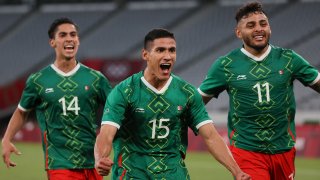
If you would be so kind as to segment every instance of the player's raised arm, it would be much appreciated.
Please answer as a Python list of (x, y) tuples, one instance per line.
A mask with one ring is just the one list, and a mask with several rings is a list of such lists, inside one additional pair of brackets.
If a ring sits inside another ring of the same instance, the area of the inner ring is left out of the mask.
[(113, 126), (106, 124), (101, 127), (99, 135), (97, 137), (94, 150), (95, 160), (95, 167), (98, 173), (103, 176), (107, 176), (110, 172), (113, 162), (109, 157), (112, 149), (112, 143), (115, 135), (117, 131), (117, 128)]
[(2, 157), (4, 162), (8, 168), (11, 167), (15, 167), (16, 165), (16, 163), (12, 162), (10, 158), (11, 153), (16, 153), (14, 154), (20, 155), (21, 153), (14, 145), (12, 142), (12, 140), (14, 136), (22, 127), (24, 123), (24, 122), (27, 118), (28, 113), (20, 110), (21, 109), (16, 108), (16, 109), (12, 116), (10, 120), (6, 131), (4, 136), (2, 140)]
[(250, 180), (251, 178), (249, 175), (243, 172), (233, 158), (233, 157), (230, 151), (220, 135), (219, 135), (214, 126), (212, 123), (209, 123), (204, 125), (199, 128), (199, 132), (208, 148), (211, 155), (228, 169), (232, 174), (235, 178), (237, 180)]

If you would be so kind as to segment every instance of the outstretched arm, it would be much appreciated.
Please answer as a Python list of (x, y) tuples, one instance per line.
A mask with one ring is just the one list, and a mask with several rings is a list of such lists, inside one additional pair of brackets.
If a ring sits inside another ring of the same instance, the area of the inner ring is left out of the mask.
[(320, 93), (320, 80), (318, 81), (314, 84), (311, 86), (309, 86), (317, 92)]
[(202, 136), (212, 156), (227, 168), (232, 174), (235, 178), (237, 180), (250, 180), (251, 178), (249, 175), (243, 172), (235, 161), (229, 149), (221, 137), (216, 130), (213, 124), (205, 124), (199, 128), (200, 135)]
[(6, 131), (2, 140), (2, 157), (4, 162), (8, 168), (11, 167), (15, 167), (16, 165), (16, 163), (12, 162), (10, 158), (11, 153), (16, 153), (14, 154), (20, 155), (21, 153), (14, 145), (12, 142), (12, 140), (15, 135), (22, 127), (26, 119), (27, 119), (28, 113), (20, 110), (21, 109), (16, 108), (10, 120)]
[(102, 176), (107, 176), (110, 172), (113, 162), (109, 157), (112, 149), (112, 143), (115, 135), (117, 131), (117, 128), (113, 126), (106, 124), (107, 125), (102, 125), (99, 135), (97, 137), (94, 150), (95, 162), (95, 167), (98, 173)]

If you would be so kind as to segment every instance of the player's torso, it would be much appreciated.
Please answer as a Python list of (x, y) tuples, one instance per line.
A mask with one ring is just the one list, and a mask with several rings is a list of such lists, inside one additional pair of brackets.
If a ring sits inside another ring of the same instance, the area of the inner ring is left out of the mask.
[(99, 75), (95, 74), (88, 70), (81, 67), (73, 74), (69, 76), (64, 76), (58, 73), (49, 67), (45, 70), (35, 75), (33, 80), (40, 97), (39, 104), (36, 108), (38, 121), (44, 134), (45, 150), (48, 164), (48, 168), (52, 169), (61, 168), (93, 168), (93, 149), (96, 133), (96, 116), (95, 112), (98, 106), (97, 98), (98, 98), (97, 92)]
[(90, 114), (93, 109), (97, 99), (97, 84), (95, 84), (99, 77), (96, 75), (80, 68), (77, 72), (70, 76), (63, 76), (57, 73), (52, 69), (49, 68), (45, 71), (35, 75), (38, 76), (34, 78), (34, 83), (38, 91), (41, 98), (41, 102), (38, 108), (45, 111), (50, 110), (54, 112), (58, 116), (62, 117), (66, 117), (70, 120), (75, 121), (80, 114), (89, 111)]
[(228, 125), (230, 136), (233, 141), (231, 143), (239, 147), (249, 150), (266, 152), (267, 153), (274, 153), (278, 151), (283, 151), (289, 149), (293, 146), (292, 133), (288, 132), (290, 124), (293, 119), (295, 109), (292, 85), (292, 80), (291, 60), (277, 51), (271, 52), (267, 57), (261, 61), (256, 61), (246, 56), (240, 52), (226, 59), (224, 67), (227, 77), (228, 92), (230, 96), (230, 108)]
[(226, 58), (224, 64), (224, 70), (226, 75), (228, 92), (230, 94), (231, 104), (234, 110), (238, 112), (239, 115), (249, 115), (244, 113), (250, 113), (250, 115), (265, 113), (274, 113), (274, 111), (279, 111), (279, 108), (287, 107), (292, 101), (292, 73), (290, 69), (290, 65), (291, 61), (282, 56), (276, 52), (272, 52), (263, 61), (256, 61), (240, 53), (236, 56), (231, 56), (230, 58)]
[(134, 142), (138, 144), (138, 151), (146, 151), (147, 153), (154, 152), (165, 151), (178, 152), (180, 146), (185, 139), (181, 140), (181, 137), (186, 138), (187, 126), (185, 115), (189, 98), (193, 95), (193, 91), (189, 89), (189, 86), (181, 86), (174, 78), (168, 88), (164, 93), (159, 94), (148, 88), (141, 80), (134, 89), (131, 97), (130, 98), (129, 108), (126, 115), (126, 119), (123, 125), (123, 128), (128, 130), (126, 132), (133, 138)]
[(125, 116), (126, 118), (121, 127), (117, 138), (114, 144), (116, 160), (126, 169), (126, 173), (123, 173), (123, 168), (119, 168), (118, 165), (114, 167), (113, 175), (118, 177), (125, 174), (131, 177), (140, 177), (155, 179), (167, 178), (168, 174), (178, 173), (180, 176), (189, 177), (181, 155), (186, 152), (187, 132), (187, 126), (186, 117), (187, 105), (190, 97), (193, 96), (194, 89), (190, 89), (190, 85), (181, 86), (181, 83), (173, 79), (168, 88), (164, 93), (158, 93), (147, 87), (142, 81), (138, 79), (138, 83), (123, 91), (132, 92), (129, 98), (129, 106)]

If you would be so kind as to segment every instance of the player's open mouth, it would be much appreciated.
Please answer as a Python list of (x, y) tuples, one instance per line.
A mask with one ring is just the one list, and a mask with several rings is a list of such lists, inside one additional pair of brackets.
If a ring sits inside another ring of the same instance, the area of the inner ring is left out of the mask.
[(160, 63), (160, 68), (165, 71), (165, 70), (169, 70), (171, 66), (171, 64), (169, 63), (162, 63), (161, 65)]
[(64, 49), (67, 50), (73, 50), (74, 48), (74, 46), (72, 45), (71, 45), (64, 46)]
[(255, 36), (253, 37), (257, 40), (262, 40), (264, 36), (260, 35), (259, 36)]
[(257, 40), (263, 40), (263, 39), (265, 36), (265, 34), (263, 33), (255, 33), (253, 36), (254, 39)]

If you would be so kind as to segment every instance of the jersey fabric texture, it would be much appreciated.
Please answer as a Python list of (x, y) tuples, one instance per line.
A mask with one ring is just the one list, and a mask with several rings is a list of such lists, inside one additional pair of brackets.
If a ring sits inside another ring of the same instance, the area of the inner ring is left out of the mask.
[(296, 107), (293, 89), (293, 82), (296, 78), (305, 85), (312, 85), (320, 79), (318, 71), (313, 67), (304, 59), (293, 51), (288, 49), (281, 48), (270, 45), (267, 52), (258, 59), (254, 60), (255, 57), (242, 48), (236, 49), (225, 56), (219, 58), (211, 67), (208, 72), (206, 79), (203, 81), (198, 90), (204, 96), (218, 97), (219, 93), (226, 90), (229, 96), (228, 133), (231, 145), (247, 150), (272, 154), (288, 151), (294, 146), (296, 135), (294, 122)]
[(94, 154), (93, 150), (96, 137), (96, 111), (100, 104), (104, 104), (107, 96), (112, 89), (107, 79), (99, 72), (78, 63), (76, 67), (69, 73), (65, 73), (61, 71), (53, 65), (48, 66), (36, 73), (31, 75), (28, 79), (19, 104), (19, 109), (26, 111), (35, 109), (36, 115), (42, 134), (43, 149), (45, 157), (45, 163), (46, 169), (71, 169), (94, 168)]
[(198, 135), (198, 128), (207, 123), (212, 123), (205, 109), (204, 104), (200, 95), (195, 88), (178, 77), (174, 75), (171, 76), (165, 86), (159, 91), (147, 82), (143, 76), (143, 72), (140, 72), (123, 81), (113, 89), (108, 98), (102, 120), (102, 124), (109, 124), (119, 128), (113, 143), (114, 152), (113, 179), (121, 178), (126, 179), (190, 179), (183, 160), (185, 156), (188, 143), (188, 126)]

